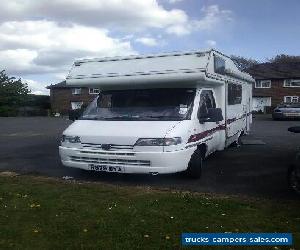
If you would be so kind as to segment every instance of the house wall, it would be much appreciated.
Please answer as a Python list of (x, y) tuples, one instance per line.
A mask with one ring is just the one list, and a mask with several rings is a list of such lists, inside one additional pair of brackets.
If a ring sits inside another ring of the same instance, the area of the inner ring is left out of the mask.
[(89, 94), (89, 89), (87, 88), (81, 88), (81, 94), (77, 95), (73, 95), (72, 92), (72, 88), (54, 88), (50, 89), (50, 94), (51, 108), (52, 112), (63, 114), (68, 114), (68, 111), (71, 110), (71, 102), (83, 102), (83, 105), (88, 105), (97, 95), (93, 94)]
[(284, 101), (284, 96), (299, 96), (300, 98), (300, 88), (294, 87), (283, 87), (284, 81), (283, 79), (272, 79), (271, 82), (271, 88), (255, 88), (253, 85), (253, 97), (271, 97), (271, 105), (272, 107), (276, 107), (276, 106)]

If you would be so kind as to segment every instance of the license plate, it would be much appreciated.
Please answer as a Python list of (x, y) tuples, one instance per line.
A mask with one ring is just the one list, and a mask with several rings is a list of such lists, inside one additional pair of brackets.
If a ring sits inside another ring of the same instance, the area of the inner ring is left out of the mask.
[(122, 167), (116, 166), (110, 166), (94, 164), (90, 164), (89, 166), (90, 170), (94, 171), (107, 172), (116, 172), (120, 173), (124, 172)]
[(293, 116), (298, 116), (296, 117), (300, 116), (300, 113), (285, 113), (285, 116), (290, 116), (288, 117)]

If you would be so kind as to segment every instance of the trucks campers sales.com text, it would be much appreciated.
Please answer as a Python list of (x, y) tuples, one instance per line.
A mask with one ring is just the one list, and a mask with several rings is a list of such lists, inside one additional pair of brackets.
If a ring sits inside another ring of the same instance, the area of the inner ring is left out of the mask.
[(292, 245), (292, 233), (182, 233), (182, 245), (258, 245), (256, 246), (263, 245)]

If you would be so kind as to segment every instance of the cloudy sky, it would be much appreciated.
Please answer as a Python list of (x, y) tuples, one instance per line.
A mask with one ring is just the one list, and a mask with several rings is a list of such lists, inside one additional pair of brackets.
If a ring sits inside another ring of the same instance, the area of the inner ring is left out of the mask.
[(277, 1), (273, 0), (253, 0), (249, 1), (231, 0), (49, 0), (10, 0), (1, 2), (0, 19), (0, 57), (1, 69), (5, 69), (9, 75), (20, 77), (27, 82), (34, 94), (48, 94), (45, 86), (56, 83), (64, 79), (74, 60), (80, 58), (164, 52), (168, 51), (193, 50), (214, 47), (229, 55), (234, 54), (261, 60), (283, 53), (295, 55), (300, 55), (300, 14), (300, 1), (296, 0)]

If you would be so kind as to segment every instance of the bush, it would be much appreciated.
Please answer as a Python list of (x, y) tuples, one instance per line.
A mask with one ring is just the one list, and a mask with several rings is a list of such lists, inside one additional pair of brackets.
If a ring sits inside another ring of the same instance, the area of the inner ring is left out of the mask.
[(11, 116), (17, 116), (18, 112), (17, 108), (8, 106), (6, 105), (2, 105), (4, 106), (0, 106), (0, 116), (8, 117)]
[(16, 115), (21, 116), (47, 116), (48, 114), (48, 110), (38, 107), (32, 107), (24, 106), (26, 107), (22, 107), (18, 108), (18, 114)]

